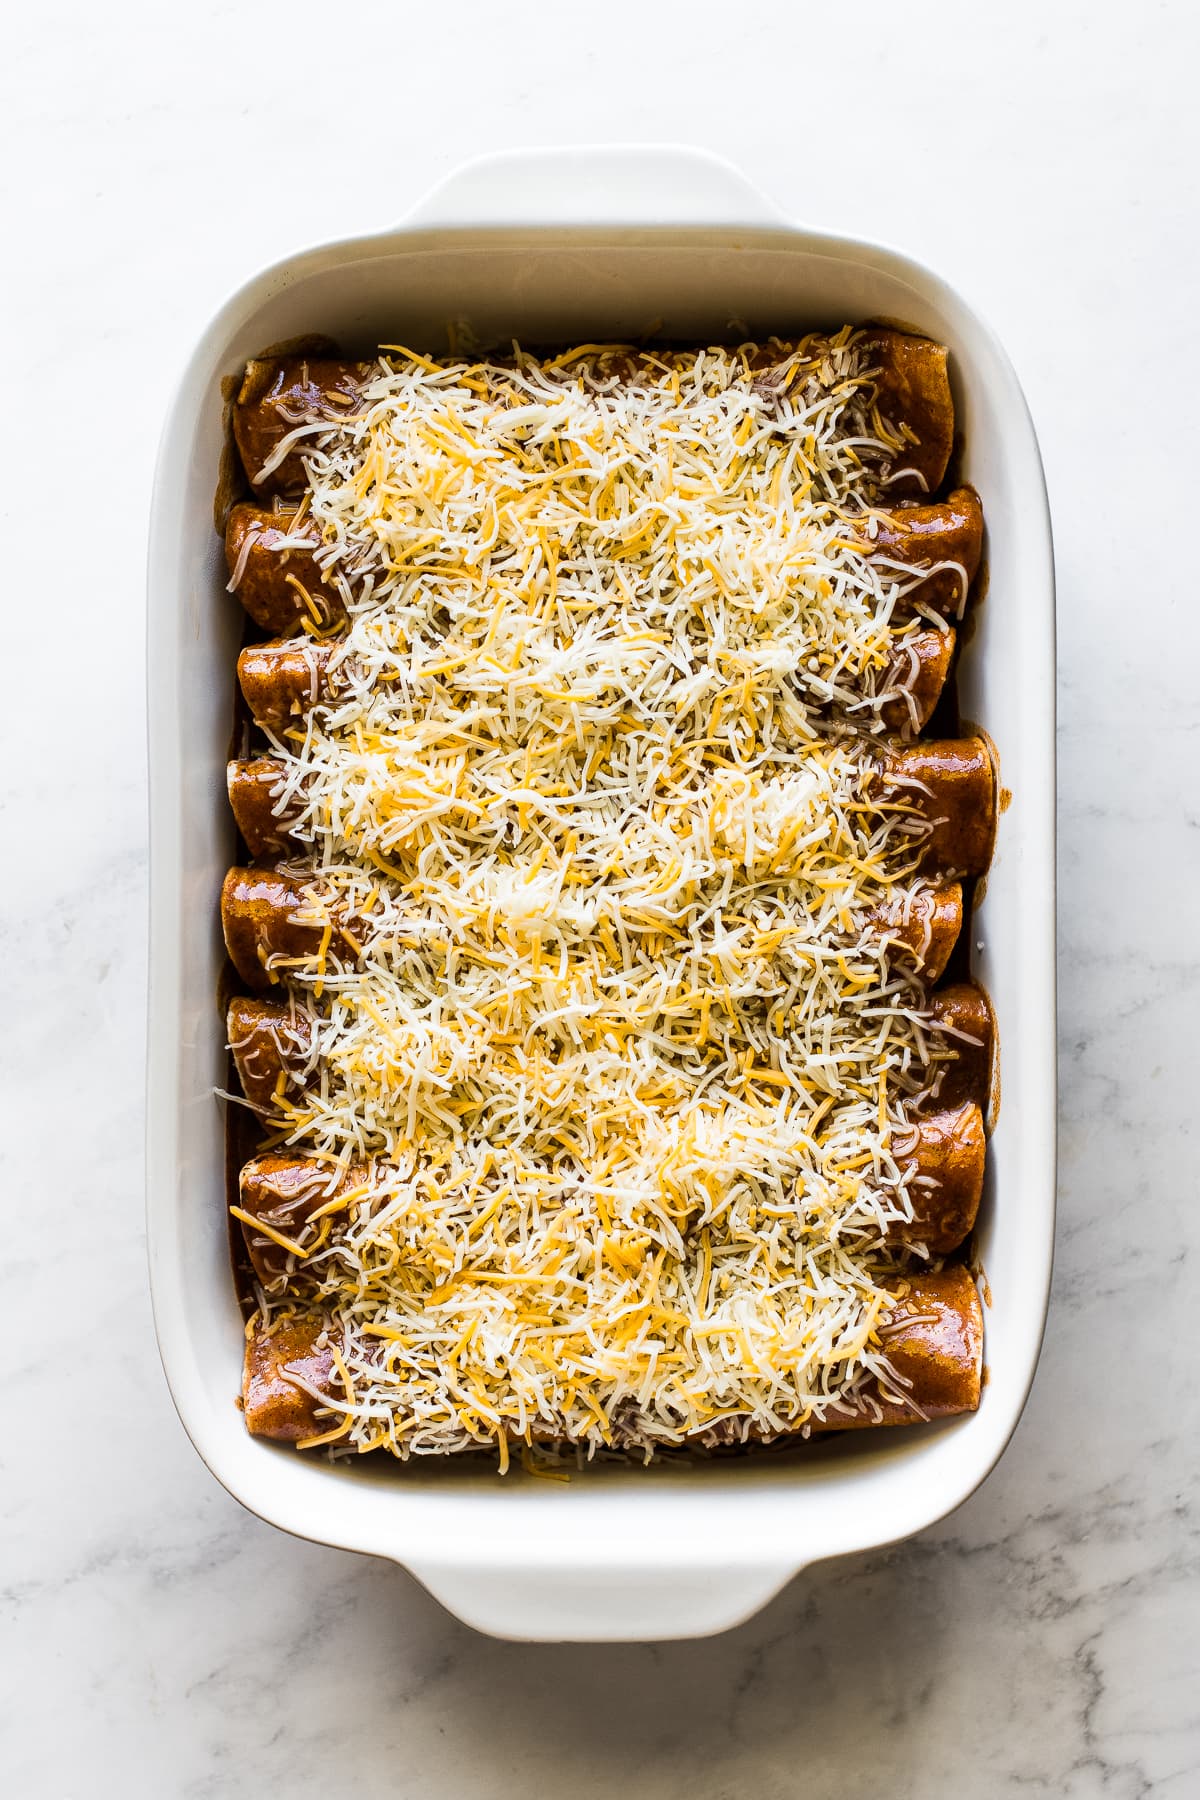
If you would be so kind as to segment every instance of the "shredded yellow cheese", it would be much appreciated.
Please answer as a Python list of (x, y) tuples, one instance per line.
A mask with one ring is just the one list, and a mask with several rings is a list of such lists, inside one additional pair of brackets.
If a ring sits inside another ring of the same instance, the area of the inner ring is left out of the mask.
[(870, 797), (871, 752), (898, 642), (902, 576), (870, 558), (866, 524), (894, 443), (868, 428), (869, 369), (851, 331), (773, 359), (722, 348), (647, 358), (590, 346), (546, 362), (438, 362), (398, 349), (380, 357), (352, 417), (301, 421), (275, 453), (304, 448), (325, 578), (342, 593), (349, 625), (335, 657), (339, 692), (275, 745), (285, 765), (276, 805), (290, 822), (319, 952), (279, 970), (312, 1017), (306, 1084), (279, 1090), (280, 1138), (343, 1169), (368, 1164), (368, 1191), (293, 1272), (259, 1297), (267, 1321), (318, 1308), (336, 1321), (343, 1424), (311, 1441), (412, 1455), (517, 1440), (652, 1450), (706, 1433), (770, 1435), (803, 1426), (888, 1373), (876, 1331), (897, 1262), (888, 1227), (912, 1216), (907, 1167), (892, 1151), (932, 1065), (916, 986), (889, 958), (874, 917), (919, 895), (913, 818)]

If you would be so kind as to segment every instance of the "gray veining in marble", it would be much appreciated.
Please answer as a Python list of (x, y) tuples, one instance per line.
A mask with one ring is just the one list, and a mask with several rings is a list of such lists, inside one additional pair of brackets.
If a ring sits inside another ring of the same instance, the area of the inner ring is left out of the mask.
[[(463, 0), (452, 21), (463, 62), (415, 76), (405, 43), (440, 42), (438, 26), (368, 0), (349, 30), (309, 0), (289, 7), (53, 1), (9, 24), (2, 119), (8, 198), (4, 463), (4, 866), (0, 918), (10, 1028), (0, 1049), (4, 1240), (0, 1743), (5, 1791), (20, 1800), (545, 1794), (777, 1800), (799, 1795), (1189, 1800), (1200, 1793), (1200, 1559), (1195, 1510), (1197, 1168), (1200, 618), (1195, 584), (1197, 17), (1181, 0), (1140, 8), (1021, 0), (994, 10), (864, 0), (851, 15), (772, 3), (748, 11), (740, 33), (729, 7), (610, 4), (599, 13)], [(401, 1571), (288, 1540), (249, 1517), (211, 1481), (177, 1426), (156, 1361), (140, 1232), (145, 875), (141, 620), (144, 519), (156, 437), (174, 371), (215, 303), (248, 271), (301, 242), (385, 224), (463, 155), (509, 143), (642, 137), (701, 141), (737, 160), (796, 216), (904, 242), (977, 298), (1014, 355), (1042, 436), (1055, 519), (1060, 579), (1061, 1225), (1053, 1310), (1041, 1373), (1020, 1431), (993, 1478), (953, 1519), (893, 1551), (812, 1570), (741, 1630), (697, 1644), (575, 1649), (504, 1646), (457, 1625)], [(306, 155), (310, 73), (327, 62), (346, 75), (333, 102), (362, 158)], [(823, 108), (841, 122), (837, 158), (816, 154), (806, 117)], [(632, 68), (669, 62), (673, 77), (651, 91)]]

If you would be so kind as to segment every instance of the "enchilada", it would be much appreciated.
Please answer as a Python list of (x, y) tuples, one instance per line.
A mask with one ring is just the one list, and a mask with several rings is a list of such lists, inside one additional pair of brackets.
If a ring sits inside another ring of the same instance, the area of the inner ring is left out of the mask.
[[(908, 1277), (895, 1283), (898, 1291), (879, 1328), (888, 1350), (889, 1371), (865, 1387), (856, 1404), (831, 1408), (824, 1419), (806, 1421), (806, 1431), (913, 1424), (977, 1408), (983, 1379), (983, 1317), (977, 1290), (966, 1270), (953, 1266), (939, 1272)], [(300, 1315), (271, 1331), (252, 1320), (247, 1337), (242, 1407), (251, 1434), (304, 1445), (338, 1440), (345, 1434), (348, 1411), (344, 1358), (339, 1357), (336, 1325), (318, 1313)], [(739, 1441), (770, 1440), (769, 1435), (733, 1429), (727, 1424), (696, 1433), (697, 1442), (719, 1446)], [(544, 1433), (521, 1430), (516, 1420), (510, 1441), (544, 1442)], [(621, 1432), (613, 1432), (614, 1447), (620, 1447)]]

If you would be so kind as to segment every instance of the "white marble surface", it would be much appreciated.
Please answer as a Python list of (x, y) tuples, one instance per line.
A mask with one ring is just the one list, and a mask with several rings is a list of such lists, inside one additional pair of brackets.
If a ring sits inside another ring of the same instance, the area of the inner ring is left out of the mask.
[[(507, 1794), (758, 1796), (1190, 1796), (1200, 1793), (1198, 1542), (1188, 1500), (1195, 1473), (1193, 1254), (1200, 1248), (1195, 1118), (1200, 628), (1195, 569), (1197, 19), (1190, 5), (1010, 0), (1004, 8), (757, 5), (748, 37), (729, 8), (611, 3), (597, 10), (462, 1), (442, 17), (393, 8), (45, 1), (5, 27), (4, 181), (9, 199), (4, 461), (3, 943), (9, 1017), (0, 1094), (5, 1234), (1, 1758), (15, 1800)], [(516, 1648), (481, 1639), (448, 1618), (401, 1571), (290, 1541), (244, 1514), (207, 1476), (176, 1424), (157, 1362), (143, 1272), (141, 1155), (145, 908), (142, 591), (144, 517), (159, 422), (176, 368), (212, 307), (248, 270), (307, 240), (387, 223), (464, 154), (513, 143), (612, 139), (694, 140), (735, 158), (798, 217), (904, 241), (982, 304), (1013, 352), (1042, 435), (1055, 518), (1060, 576), (1062, 1149), (1060, 1258), (1044, 1365), (1023, 1425), (997, 1473), (953, 1519), (899, 1549), (810, 1572), (746, 1627), (713, 1642), (636, 1648)], [(817, 145), (808, 118), (834, 117), (836, 148)]]

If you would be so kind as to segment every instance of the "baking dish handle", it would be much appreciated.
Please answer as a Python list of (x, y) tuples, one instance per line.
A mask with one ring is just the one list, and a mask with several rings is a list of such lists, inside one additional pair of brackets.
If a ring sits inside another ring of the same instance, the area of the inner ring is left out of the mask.
[(689, 147), (665, 145), (619, 145), (516, 150), (485, 155), (460, 166), (431, 190), (404, 223), (417, 228), (660, 226), (783, 226), (786, 218), (741, 172), (718, 156)]
[(452, 1614), (477, 1630), (504, 1639), (535, 1642), (633, 1642), (702, 1637), (731, 1629), (759, 1611), (799, 1571), (799, 1567), (646, 1567), (635, 1569), (515, 1568), (409, 1565), (410, 1572)]

